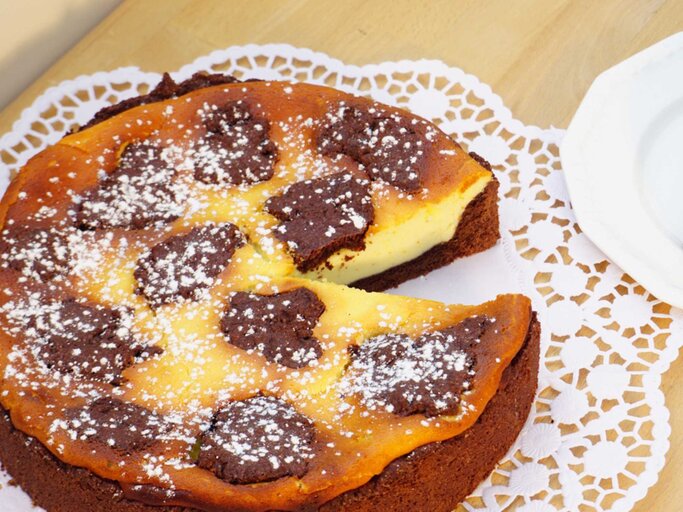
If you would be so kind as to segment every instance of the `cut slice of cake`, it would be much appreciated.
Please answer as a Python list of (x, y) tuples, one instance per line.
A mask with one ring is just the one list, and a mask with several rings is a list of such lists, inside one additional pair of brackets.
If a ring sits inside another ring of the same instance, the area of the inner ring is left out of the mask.
[(492, 245), (498, 237), (495, 179), (489, 169), (429, 123), (402, 111), (320, 86), (271, 82), (240, 82), (215, 75), (199, 75), (178, 85), (166, 77), (154, 92), (103, 110), (92, 123), (32, 158), (13, 181), (0, 204), (0, 404), (0, 460), (35, 501), (50, 512), (76, 512), (336, 510), (451, 510), (489, 473), (520, 431), (535, 394), (538, 364), (539, 327), (526, 296), (503, 295), (481, 306), (458, 306), (361, 290), (380, 290)]

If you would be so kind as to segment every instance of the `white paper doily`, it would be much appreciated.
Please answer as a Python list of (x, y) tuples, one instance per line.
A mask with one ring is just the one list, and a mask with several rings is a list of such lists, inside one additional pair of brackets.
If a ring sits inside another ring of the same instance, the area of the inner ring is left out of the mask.
[[(521, 437), (489, 479), (461, 507), (465, 510), (540, 512), (565, 511), (627, 511), (644, 496), (662, 468), (669, 445), (669, 414), (660, 388), (661, 376), (674, 360), (683, 341), (683, 313), (656, 300), (598, 251), (578, 229), (566, 192), (557, 150), (562, 131), (525, 125), (514, 119), (499, 97), (475, 77), (438, 61), (400, 61), (360, 67), (348, 65), (322, 54), (285, 45), (251, 45), (216, 51), (180, 69), (173, 77), (182, 79), (199, 70), (230, 73), (240, 77), (290, 80), (324, 84), (412, 110), (432, 120), (466, 146), (491, 162), (500, 181), (502, 242), (496, 248), (400, 286), (398, 292), (453, 302), (480, 302), (500, 292), (522, 291), (531, 297), (543, 325), (539, 394)], [(71, 79), (47, 90), (16, 121), (11, 132), (0, 137), (0, 192), (7, 184), (10, 173), (19, 169), (33, 154), (60, 139), (70, 126), (87, 122), (100, 107), (144, 92), (157, 83), (161, 76), (131, 67)], [(19, 489), (6, 485), (7, 476), (0, 476), (0, 502), (5, 512), (31, 511), (30, 501)]]

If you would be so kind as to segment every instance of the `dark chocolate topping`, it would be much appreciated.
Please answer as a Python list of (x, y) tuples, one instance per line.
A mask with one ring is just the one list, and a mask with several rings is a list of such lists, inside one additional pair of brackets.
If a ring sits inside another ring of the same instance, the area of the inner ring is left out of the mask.
[(377, 106), (367, 107), (341, 105), (327, 115), (327, 121), (319, 133), (317, 143), (322, 154), (330, 156), (347, 155), (358, 162), (372, 180), (381, 180), (409, 193), (418, 192), (422, 187), (422, 177), (425, 146), (424, 137), (416, 131), (413, 123), (409, 118), (385, 111)]
[(134, 275), (138, 283), (137, 292), (147, 298), (153, 307), (159, 306), (184, 299), (198, 300), (203, 292), (214, 284), (216, 278), (228, 265), (236, 249), (244, 244), (244, 237), (233, 224), (225, 223), (218, 225), (206, 225), (194, 228), (186, 233), (173, 236), (158, 244), (139, 259)]
[(122, 455), (128, 455), (148, 448), (154, 445), (158, 439), (168, 428), (162, 417), (152, 411), (136, 404), (124, 402), (116, 398), (108, 397), (101, 397), (82, 408), (74, 408), (66, 410), (66, 418), (68, 422), (68, 430), (75, 432), (79, 440), (86, 441), (112, 449)]
[(326, 177), (303, 181), (288, 187), (284, 193), (279, 196), (270, 198), (265, 205), (267, 211), (281, 221), (275, 230), (276, 237), (286, 243), (300, 271), (311, 270), (324, 261), (332, 254), (342, 248), (361, 251), (364, 247), (364, 235), (374, 219), (374, 209), (370, 195), (369, 182), (342, 172)]
[(322, 355), (322, 349), (319, 342), (313, 335), (313, 330), (326, 307), (311, 290), (304, 288), (298, 288), (287, 292), (271, 295), (259, 295), (240, 291), (233, 295), (221, 321), (221, 328), (230, 343), (245, 350), (255, 350), (264, 355), (268, 361), (275, 362), (291, 368), (305, 367)]
[(198, 466), (212, 472), (219, 478), (233, 484), (250, 484), (270, 481), (289, 476), (300, 477), (306, 473), (308, 462), (314, 454), (315, 428), (311, 421), (285, 402), (276, 398), (264, 396), (258, 396), (242, 401), (232, 402), (214, 416), (211, 427), (200, 439), (201, 446), (198, 461)]
[(124, 309), (110, 309), (100, 305), (76, 302), (73, 298), (65, 301), (44, 304), (30, 312), (24, 319), (25, 334), (36, 341), (33, 351), (47, 366), (60, 372), (78, 376), (95, 378), (108, 383), (120, 383), (122, 371), (136, 362), (162, 352), (158, 347), (147, 347), (136, 340), (131, 332), (133, 319), (131, 313)]
[(8, 230), (4, 230), (0, 239), (0, 250), (1, 266), (17, 271), (28, 277), (42, 281), (49, 281), (58, 275), (62, 275), (68, 271), (69, 249), (67, 237), (64, 233), (54, 229), (34, 229), (21, 227)]
[(360, 395), (365, 405), (370, 408), (383, 407), (388, 411), (401, 416), (424, 414), (428, 416), (457, 413), (462, 394), (469, 389), (469, 379), (474, 371), (477, 359), (472, 348), (479, 343), (490, 321), (485, 317), (471, 317), (450, 328), (423, 334), (415, 340), (404, 334), (385, 334), (368, 339), (353, 354), (346, 385), (350, 382), (347, 391)]
[(195, 179), (210, 184), (232, 185), (251, 184), (268, 180), (273, 176), (273, 166), (277, 158), (277, 148), (269, 138), (270, 124), (267, 119), (255, 116), (244, 102), (240, 100), (218, 107), (208, 107), (204, 116), (208, 134), (196, 144), (194, 149)]
[(156, 223), (167, 223), (176, 219), (183, 213), (184, 187), (175, 181), (176, 170), (162, 156), (162, 149), (149, 143), (144, 142), (129, 144), (124, 150), (116, 169), (102, 179), (97, 187), (86, 192), (77, 209), (76, 217), (77, 225), (82, 229), (125, 228), (130, 229), (141, 229)]
[(239, 82), (239, 80), (233, 76), (220, 74), (208, 74), (204, 72), (197, 72), (190, 78), (179, 83), (175, 82), (168, 73), (164, 73), (161, 80), (153, 90), (147, 94), (124, 100), (116, 104), (104, 108), (97, 112), (91, 120), (77, 131), (90, 127), (125, 111), (141, 105), (165, 100), (186, 94), (195, 90), (212, 86)]

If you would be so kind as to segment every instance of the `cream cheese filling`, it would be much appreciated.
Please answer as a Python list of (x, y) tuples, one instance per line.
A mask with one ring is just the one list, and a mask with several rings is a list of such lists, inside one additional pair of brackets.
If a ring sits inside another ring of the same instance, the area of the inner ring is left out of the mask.
[(406, 262), (411, 261), (435, 246), (451, 239), (454, 235), (465, 208), (475, 197), (481, 193), (492, 179), (492, 175), (484, 175), (465, 190), (456, 190), (437, 203), (426, 204), (413, 215), (399, 223), (391, 225), (382, 225), (375, 231), (368, 233), (365, 240), (366, 246), (362, 251), (343, 249), (330, 256), (324, 265), (301, 275), (308, 279), (329, 281), (340, 284), (349, 284), (361, 279), (374, 275)]

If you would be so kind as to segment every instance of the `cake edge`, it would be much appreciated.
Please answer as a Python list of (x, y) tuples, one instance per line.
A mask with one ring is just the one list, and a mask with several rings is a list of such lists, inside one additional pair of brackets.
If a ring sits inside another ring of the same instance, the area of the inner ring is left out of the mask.
[[(524, 345), (504, 373), (498, 390), (476, 423), (462, 434), (443, 442), (425, 445), (390, 463), (384, 471), (362, 486), (347, 492), (320, 506), (319, 512), (368, 512), (377, 510), (423, 512), (448, 512), (468, 496), (495, 467), (514, 442), (526, 421), (537, 390), (540, 343), (540, 324), (533, 313)], [(193, 508), (151, 505), (127, 499), (118, 484), (104, 479), (85, 469), (65, 464), (54, 456), (39, 442), (15, 428), (7, 411), (0, 407), (0, 461), (13, 479), (37, 504), (50, 512), (197, 512)]]

